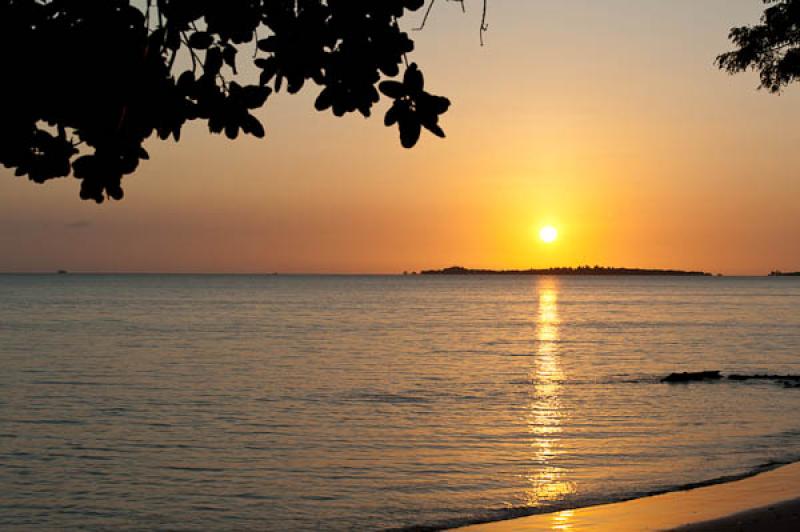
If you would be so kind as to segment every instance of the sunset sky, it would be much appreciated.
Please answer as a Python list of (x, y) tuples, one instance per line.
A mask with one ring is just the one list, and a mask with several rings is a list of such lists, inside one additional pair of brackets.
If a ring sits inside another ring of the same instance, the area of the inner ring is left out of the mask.
[[(0, 271), (272, 272), (388, 273), (451, 266), (518, 268), (599, 264), (613, 266), (695, 269), (730, 274), (763, 274), (775, 269), (800, 271), (800, 89), (792, 87), (778, 97), (758, 90), (754, 73), (731, 77), (714, 67), (714, 56), (731, 48), (726, 36), (731, 26), (756, 22), (764, 6), (757, 0), (491, 0), (485, 47), (478, 42), (480, 1), (468, 0), (466, 16), (455, 3), (439, 2), (424, 31), (413, 33), (418, 48), (411, 58), (422, 66), (429, 91), (448, 96), (454, 104), (441, 122), (449, 137), (443, 141), (426, 133), (413, 151), (401, 148), (396, 130), (382, 126), (383, 103), (373, 119), (352, 116), (341, 119), (312, 110), (318, 89), (309, 85), (299, 96), (276, 95), (260, 113), (268, 138), (231, 140), (209, 135), (202, 123), (185, 129), (181, 143), (150, 141), (151, 160), (123, 180), (125, 200), (98, 205), (78, 199), (79, 182), (71, 177), (39, 186), (0, 168)], [(538, 232), (548, 224), (558, 229), (558, 240), (546, 245)], [(421, 12), (402, 19), (407, 29), (419, 23)]]

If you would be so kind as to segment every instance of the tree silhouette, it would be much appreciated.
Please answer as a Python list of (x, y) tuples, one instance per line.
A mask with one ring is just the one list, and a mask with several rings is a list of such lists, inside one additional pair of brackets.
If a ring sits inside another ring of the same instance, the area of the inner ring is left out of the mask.
[[(387, 126), (398, 125), (402, 145), (408, 149), (416, 144), (423, 128), (438, 136), (445, 136), (437, 121), (450, 105), (449, 99), (425, 92), (422, 72), (406, 59), (415, 44), (397, 23), (400, 17), (423, 6), (425, 0), (145, 0), (137, 8), (128, 0), (6, 0), (0, 4), (0, 48), (5, 60), (3, 97), (0, 101), (0, 162), (37, 183), (72, 174), (81, 181), (80, 198), (102, 202), (105, 198), (122, 199), (121, 179), (149, 157), (142, 143), (155, 133), (160, 139), (180, 139), (182, 127), (189, 121), (204, 120), (210, 131), (234, 139), (241, 133), (263, 138), (265, 128), (250, 112), (264, 105), (271, 93), (283, 90), (295, 94), (311, 81), (321, 88), (314, 105), (319, 112), (329, 109), (337, 116), (358, 111), (367, 118), (382, 93), (394, 101), (384, 119)], [(259, 78), (244, 82), (238, 68), (246, 61), (253, 63)], [(404, 68), (401, 81), (381, 79), (398, 77)], [(179, 72), (179, 64), (192, 66)]]
[[(331, 110), (336, 117), (357, 111), (368, 118), (381, 93), (394, 100), (384, 118), (385, 126), (397, 125), (403, 147), (415, 146), (423, 128), (440, 137), (445, 135), (437, 120), (451, 105), (448, 99), (425, 92), (422, 71), (407, 59), (415, 44), (397, 23), (406, 11), (418, 11), (427, 0), (140, 0), (141, 9), (127, 0), (4, 0), (0, 5), (0, 44), (5, 61), (4, 98), (0, 99), (0, 163), (37, 183), (72, 174), (81, 181), (81, 198), (102, 202), (105, 198), (122, 199), (121, 177), (134, 171), (148, 155), (142, 143), (155, 133), (161, 139), (180, 139), (182, 127), (189, 121), (204, 120), (212, 133), (223, 133), (232, 140), (241, 133), (264, 137), (264, 126), (249, 112), (263, 106), (273, 91), (299, 92), (309, 79), (322, 88), (315, 101), (317, 111)], [(738, 49), (717, 56), (717, 65), (732, 74), (752, 69), (760, 73), (760, 87), (775, 93), (800, 78), (800, 0), (762, 0), (767, 6), (758, 25), (733, 28), (728, 36)], [(250, 61), (260, 74), (249, 84), (240, 79), (238, 68), (243, 61)], [(479, 32), (486, 31), (486, 0)], [(422, 26), (436, 1), (429, 0)], [(177, 65), (190, 63), (192, 67), (179, 72)], [(402, 81), (384, 80), (398, 76), (403, 67)]]
[(800, 0), (762, 0), (766, 4), (773, 4), (766, 8), (758, 25), (733, 28), (728, 36), (738, 49), (718, 56), (717, 61), (718, 66), (732, 74), (752, 69), (760, 73), (760, 87), (774, 93), (779, 91), (785, 86), (800, 79)]

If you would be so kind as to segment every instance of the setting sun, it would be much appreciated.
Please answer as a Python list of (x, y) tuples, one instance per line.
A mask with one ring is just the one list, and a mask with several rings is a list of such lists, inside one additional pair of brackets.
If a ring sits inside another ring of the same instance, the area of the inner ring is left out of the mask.
[(542, 241), (546, 243), (550, 243), (554, 242), (557, 238), (558, 234), (557, 230), (552, 226), (545, 226), (539, 231), (539, 236)]

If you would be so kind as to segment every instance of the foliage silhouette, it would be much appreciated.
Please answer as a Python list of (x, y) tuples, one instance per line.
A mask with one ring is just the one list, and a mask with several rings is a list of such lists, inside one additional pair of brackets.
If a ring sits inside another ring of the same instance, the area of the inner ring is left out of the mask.
[(773, 4), (766, 8), (758, 25), (733, 28), (728, 36), (738, 49), (718, 56), (717, 61), (718, 66), (732, 74), (752, 69), (760, 73), (760, 87), (775, 93), (787, 85), (800, 79), (800, 0), (762, 0), (766, 4)]
[[(415, 44), (397, 23), (406, 11), (418, 11), (427, 0), (144, 0), (144, 12), (126, 0), (6, 0), (0, 4), (0, 43), (6, 63), (5, 97), (0, 100), (0, 163), (37, 183), (72, 174), (81, 181), (81, 198), (102, 202), (105, 198), (122, 199), (121, 177), (135, 171), (141, 160), (150, 158), (142, 145), (154, 132), (161, 139), (180, 139), (182, 127), (191, 120), (205, 120), (210, 131), (233, 139), (242, 133), (264, 138), (264, 126), (249, 112), (264, 105), (272, 92), (284, 88), (293, 95), (310, 80), (322, 87), (314, 106), (319, 111), (330, 109), (336, 117), (357, 111), (368, 118), (381, 93), (394, 100), (384, 119), (386, 126), (398, 125), (402, 145), (408, 149), (417, 143), (423, 127), (440, 138), (445, 135), (437, 120), (450, 107), (449, 99), (425, 92), (422, 71), (406, 61)], [(775, 93), (800, 78), (800, 0), (762, 0), (767, 6), (758, 25), (733, 28), (728, 36), (738, 49), (717, 56), (717, 65), (732, 74), (752, 69), (760, 73), (760, 87)], [(237, 80), (240, 53), (248, 43), (256, 49), (249, 59), (260, 72), (258, 82), (241, 85)], [(176, 73), (176, 58), (182, 55), (191, 60), (191, 69)], [(381, 81), (381, 77), (397, 77), (405, 66), (403, 81)], [(479, 31), (486, 31), (486, 0)], [(436, 0), (430, 0), (423, 21), (423, 26)]]
[[(405, 12), (421, 9), (425, 0), (145, 0), (141, 9), (124, 0), (5, 0), (0, 6), (0, 42), (6, 62), (4, 96), (0, 102), (0, 163), (38, 183), (72, 174), (81, 181), (80, 197), (100, 201), (123, 198), (122, 177), (135, 171), (141, 160), (149, 158), (142, 143), (155, 133), (160, 139), (179, 139), (184, 125), (193, 120), (205, 121), (210, 131), (234, 139), (241, 133), (263, 138), (265, 129), (251, 111), (264, 105), (271, 93), (283, 90), (297, 94), (310, 80), (322, 88), (314, 104), (318, 111), (330, 109), (336, 117), (357, 111), (368, 118), (381, 93), (395, 101), (385, 116), (386, 126), (398, 125), (402, 145), (408, 149), (417, 143), (423, 127), (441, 138), (445, 135), (437, 121), (450, 105), (449, 99), (425, 92), (422, 72), (405, 58), (415, 45), (397, 23)], [(241, 82), (238, 68), (243, 61), (251, 61), (259, 73), (257, 82)], [(177, 65), (191, 61), (191, 68), (177, 73)], [(404, 67), (403, 82), (380, 80), (398, 76)]]

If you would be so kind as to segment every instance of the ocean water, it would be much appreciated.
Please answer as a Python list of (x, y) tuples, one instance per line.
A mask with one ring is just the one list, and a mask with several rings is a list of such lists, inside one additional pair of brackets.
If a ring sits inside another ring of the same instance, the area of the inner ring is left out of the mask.
[(552, 277), (465, 277), (0, 275), (0, 529), (353, 530), (453, 526), (621, 499), (744, 475), (770, 465), (800, 459), (800, 390), (771, 382), (716, 382), (676, 385), (658, 383), (669, 372), (714, 369), (739, 373), (800, 373), (800, 278)]

